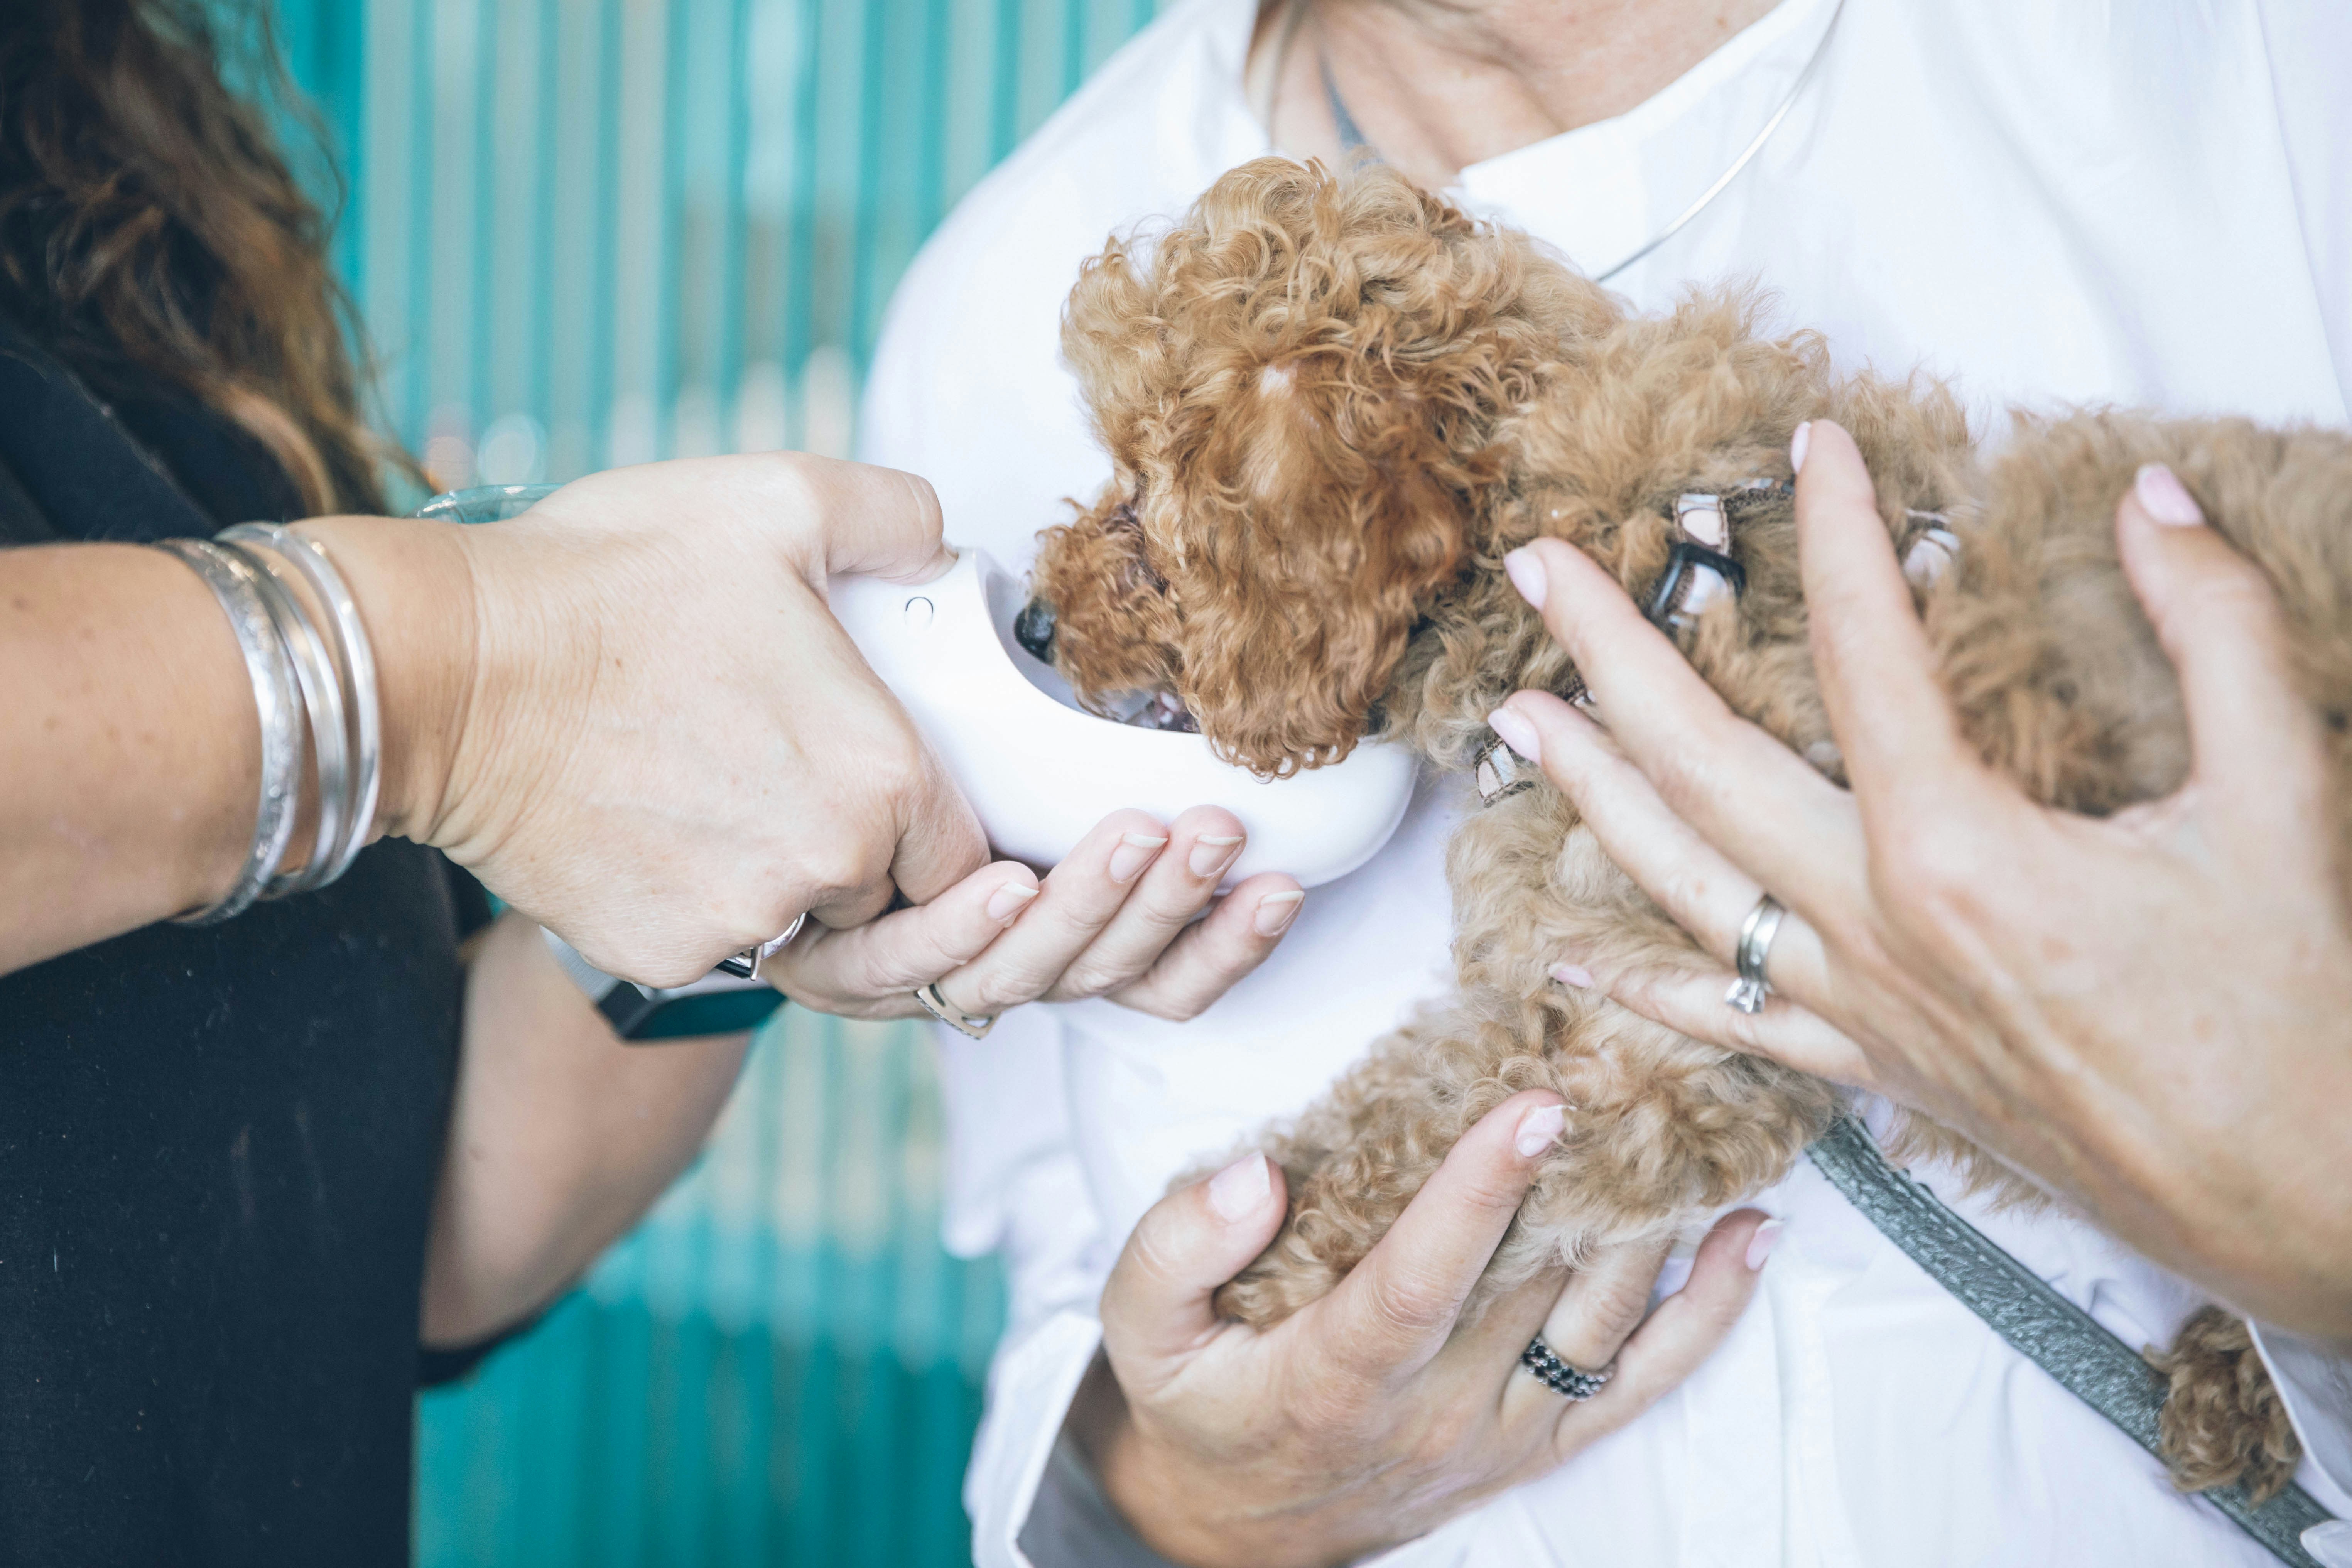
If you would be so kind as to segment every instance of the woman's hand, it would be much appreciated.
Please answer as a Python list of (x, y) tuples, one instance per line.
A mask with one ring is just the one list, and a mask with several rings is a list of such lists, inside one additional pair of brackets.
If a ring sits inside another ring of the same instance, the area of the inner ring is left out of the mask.
[(1195, 1016), (1265, 960), (1296, 917), (1305, 897), (1293, 879), (1272, 873), (1250, 877), (1222, 900), (1213, 900), (1220, 878), (1245, 847), (1242, 825), (1223, 809), (1198, 806), (1164, 826), (1139, 811), (1108, 816), (1042, 882), (1026, 866), (1008, 860), (985, 867), (932, 901), (845, 931), (814, 926), (763, 965), (762, 975), (805, 1006), (850, 1016), (895, 1017), (918, 1015), (913, 990), (936, 981), (949, 1005), (972, 1016), (992, 1016), (1024, 1002), (1103, 996), (1141, 1011), (1181, 1021)]
[[(1265, 1333), (1213, 1316), (1213, 1293), (1264, 1249), (1286, 1213), (1282, 1173), (1259, 1154), (1160, 1201), (1132, 1234), (1102, 1299), (1104, 1352), (1071, 1417), (1113, 1503), (1153, 1551), (1195, 1567), (1299, 1568), (1340, 1563), (1426, 1531), (1479, 1499), (1549, 1470), (1630, 1420), (1697, 1368), (1744, 1310), (1776, 1234), (1755, 1210), (1727, 1215), (1702, 1246), (1687, 1286), (1643, 1321), (1664, 1247), (1609, 1253), (1565, 1282), (1554, 1273), (1496, 1302), (1473, 1325), (1458, 1325), (1460, 1311), (1563, 1123), (1558, 1097), (1530, 1090), (1503, 1102), (1465, 1134), (1389, 1233), (1333, 1293)], [(1591, 1401), (1573, 1405), (1539, 1384), (1516, 1360), (1538, 1331), (1572, 1366), (1617, 1366), (1611, 1383)]]
[(789, 453), (666, 463), (602, 473), (566, 487), (519, 519), (474, 527), (345, 518), (303, 524), (342, 566), (380, 651), (386, 733), (383, 829), (437, 846), (608, 973), (657, 985), (698, 979), (722, 956), (775, 936), (804, 910), (825, 926), (854, 926), (884, 910), (897, 893), (924, 902), (951, 888), (987, 860), (979, 825), (895, 700), (827, 611), (822, 587), (828, 574), (866, 573), (919, 582), (948, 564), (933, 492), (914, 476)]
[[(1842, 790), (1724, 705), (1605, 575), (1570, 548), (1548, 542), (1514, 559), (1513, 571), (1594, 692), (1607, 731), (1550, 696), (1520, 692), (1496, 718), (1496, 729), (1574, 799), (1610, 855), (1727, 966), (1717, 974), (1580, 973), (1569, 952), (1566, 973), (1682, 1032), (1885, 1093), (1946, 1121), (2071, 1194), (2134, 1244), (2269, 1321), (2339, 1338), (2352, 1327), (2352, 945), (2339, 891), (2329, 738), (2290, 679), (2277, 605), (2262, 575), (2211, 531), (2169, 472), (2151, 468), (2118, 506), (2117, 538), (2126, 572), (2182, 680), (2192, 747), (2191, 778), (2174, 796), (2098, 820), (2041, 807), (1986, 765), (1958, 732), (1856, 448), (1835, 425), (1813, 423), (1798, 487), (1798, 521), (1815, 662), (1853, 789)], [(1766, 889), (1787, 907), (1768, 970), (1778, 996), (1751, 1019), (1722, 1003), (1739, 923)]]

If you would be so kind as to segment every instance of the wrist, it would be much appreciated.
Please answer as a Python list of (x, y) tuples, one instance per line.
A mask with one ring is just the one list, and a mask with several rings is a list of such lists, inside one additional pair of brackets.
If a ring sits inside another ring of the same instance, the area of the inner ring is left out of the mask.
[(1250, 1510), (1234, 1480), (1257, 1468), (1237, 1458), (1197, 1465), (1141, 1429), (1107, 1359), (1097, 1355), (1073, 1402), (1067, 1421), (1106, 1500), (1131, 1532), (1155, 1554), (1184, 1568), (1325, 1568), (1354, 1559), (1353, 1550), (1334, 1548), (1314, 1526), (1314, 1514), (1282, 1509), (1263, 1512)]
[(1156, 1471), (1140, 1441), (1125, 1394), (1106, 1358), (1097, 1354), (1072, 1402), (1066, 1428), (1092, 1469), (1104, 1499), (1133, 1534), (1155, 1554), (1188, 1568), (1209, 1568), (1219, 1561), (1210, 1542), (1202, 1540), (1198, 1521), (1186, 1519), (1180, 1508), (1171, 1518), (1164, 1505), (1170, 1498), (1201, 1501), (1204, 1494)]
[(456, 525), (406, 519), (333, 516), (304, 521), (299, 530), (323, 546), (348, 584), (374, 656), (382, 723), (382, 784), (373, 826), (367, 832), (427, 842), (446, 809), (454, 755), (469, 702), (479, 640), (472, 571)]

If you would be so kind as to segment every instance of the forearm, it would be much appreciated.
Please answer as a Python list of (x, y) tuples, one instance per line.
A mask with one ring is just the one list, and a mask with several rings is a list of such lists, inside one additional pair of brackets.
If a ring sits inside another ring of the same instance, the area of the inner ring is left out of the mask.
[(0, 559), (0, 972), (10, 971), (217, 899), (234, 880), (252, 832), (259, 785), (259, 731), (250, 686), (236, 639), (215, 597), (187, 565), (159, 551), (129, 545), (74, 544), (16, 549)]
[(625, 1046), (555, 964), (532, 922), (511, 912), (486, 933), (469, 968), (457, 1087), (428, 1243), (423, 1331), (427, 1343), (454, 1345), (478, 1341), (544, 1304), (645, 1213), (693, 1158), (733, 1088), (750, 1037), (741, 1034), (646, 1047)]
[[(0, 973), (217, 900), (237, 879), (255, 830), (262, 764), (260, 727), (245, 658), (218, 600), (186, 563), (142, 545), (80, 543), (13, 549), (0, 558)], [(402, 832), (437, 802), (449, 719), (461, 710), (471, 670), (471, 603), (463, 555), (447, 526), (344, 517), (303, 525), (323, 540), (356, 597), (375, 653), (383, 710), (384, 786), (378, 823)], [(298, 767), (303, 798), (282, 870), (303, 864), (315, 835), (315, 777)]]

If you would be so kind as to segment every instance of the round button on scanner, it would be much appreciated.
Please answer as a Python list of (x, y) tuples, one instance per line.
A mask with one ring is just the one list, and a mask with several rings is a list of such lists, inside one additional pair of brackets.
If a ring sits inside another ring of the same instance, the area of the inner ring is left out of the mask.
[(935, 612), (933, 601), (928, 597), (917, 595), (907, 600), (903, 611), (906, 623), (909, 628), (919, 630), (928, 627), (931, 624)]

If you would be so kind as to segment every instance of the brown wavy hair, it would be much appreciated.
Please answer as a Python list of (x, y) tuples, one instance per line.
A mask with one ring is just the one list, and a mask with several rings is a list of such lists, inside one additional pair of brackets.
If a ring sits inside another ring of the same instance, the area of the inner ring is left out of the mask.
[(325, 258), (330, 219), (299, 186), (258, 102), (232, 91), (223, 68), (235, 67), (300, 119), (265, 14), (199, 0), (10, 0), (0, 7), (0, 291), (26, 327), (99, 389), (118, 392), (163, 381), (233, 421), (279, 462), (310, 512), (383, 510), (378, 466), (391, 455), (362, 417), (348, 301)]

